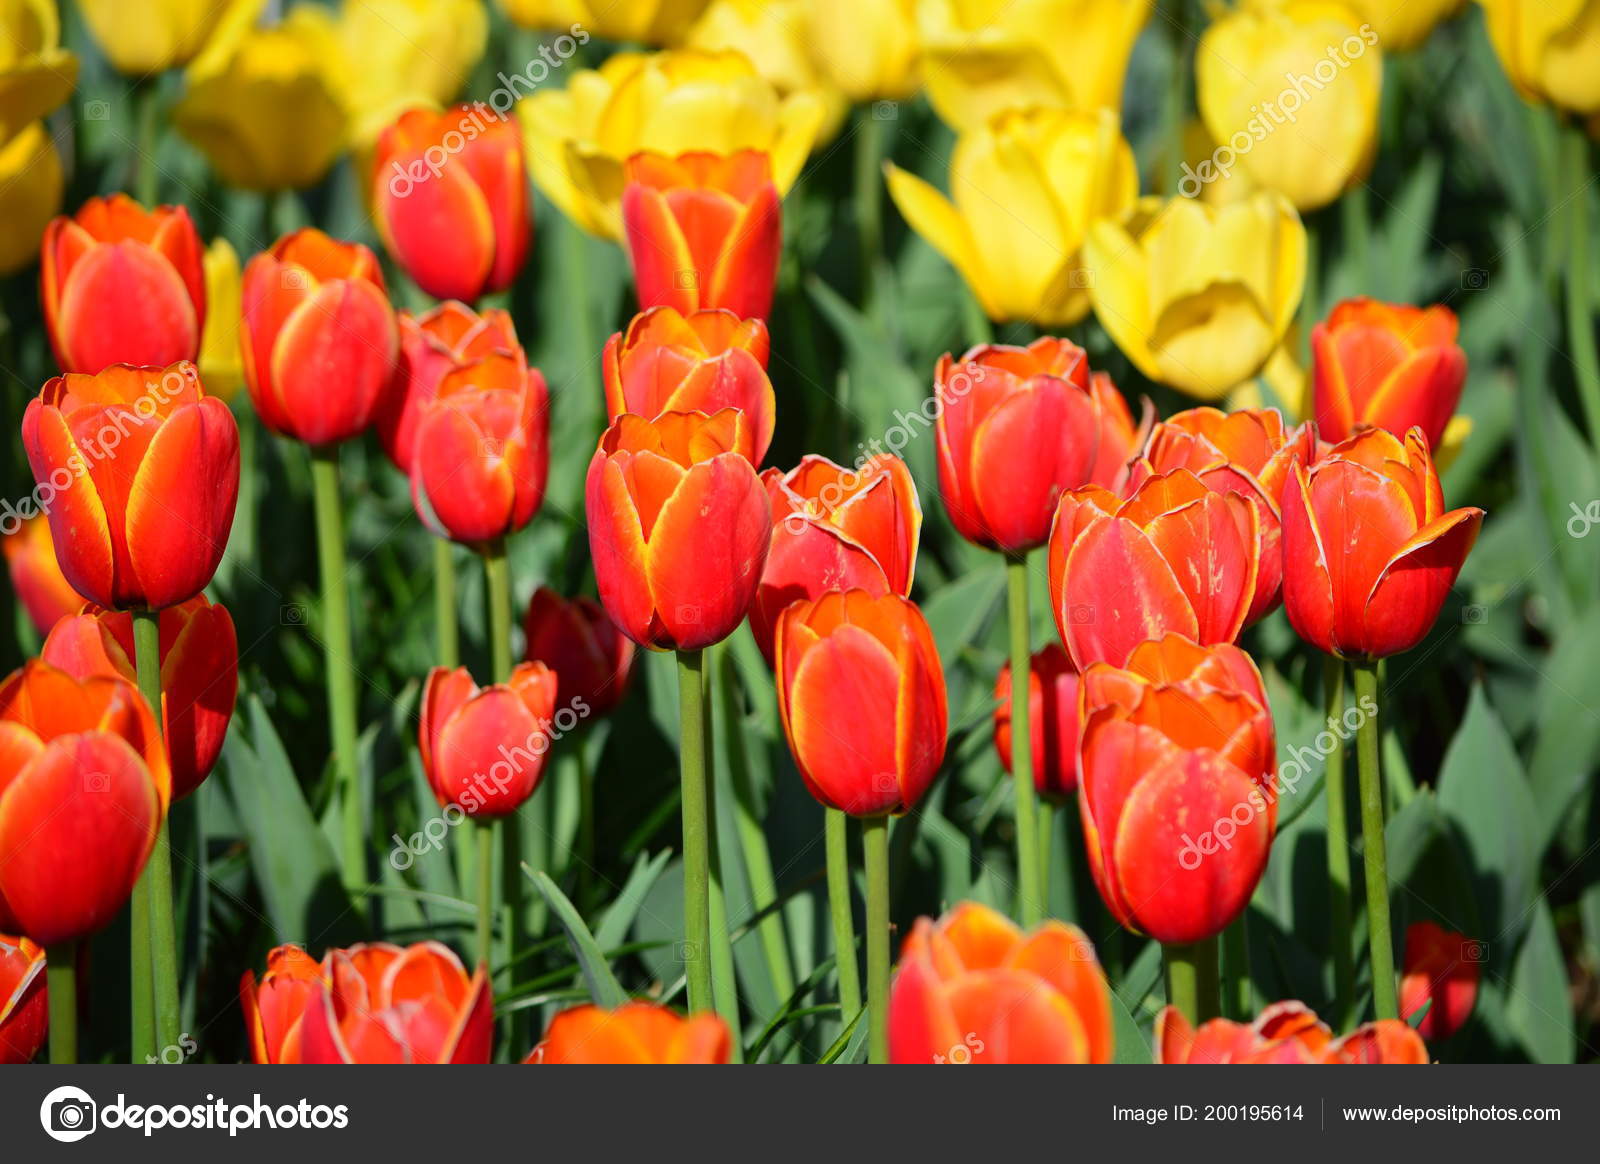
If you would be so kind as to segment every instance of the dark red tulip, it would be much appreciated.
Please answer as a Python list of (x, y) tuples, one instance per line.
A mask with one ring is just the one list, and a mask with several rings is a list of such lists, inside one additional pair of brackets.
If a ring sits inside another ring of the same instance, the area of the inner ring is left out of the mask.
[[(1059, 800), (1070, 796), (1078, 786), (1079, 717), (1079, 676), (1064, 648), (1052, 642), (1031, 656), (1029, 680), (1029, 718), (1034, 781), (1039, 794)], [(1012, 679), (1009, 663), (1000, 672), (995, 687), (994, 742), (1002, 764), (1007, 772), (1012, 771)]]
[[(1400, 1016), (1414, 1024), (1419, 1035), (1426, 1041), (1447, 1039), (1465, 1024), (1474, 1007), (1482, 974), (1484, 944), (1447, 930), (1429, 920), (1410, 924), (1406, 932), (1400, 988)], [(1425, 1008), (1420, 1021), (1414, 1017)]]
[(525, 658), (543, 663), (554, 671), (559, 681), (560, 703), (584, 716), (609, 714), (625, 696), (631, 676), (636, 645), (620, 632), (601, 604), (583, 595), (567, 601), (548, 587), (540, 586), (533, 595), (524, 618)]
[(48, 1030), (48, 1001), (45, 950), (27, 938), (0, 933), (0, 1065), (30, 1063), (44, 1044)]

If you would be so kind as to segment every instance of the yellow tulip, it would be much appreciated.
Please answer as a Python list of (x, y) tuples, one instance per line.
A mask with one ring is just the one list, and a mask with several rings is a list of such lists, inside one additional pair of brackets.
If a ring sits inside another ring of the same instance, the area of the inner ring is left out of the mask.
[(826, 114), (818, 139), (831, 139), (837, 132), (848, 108), (843, 93), (821, 73), (808, 45), (807, 11), (811, 0), (713, 0), (686, 36), (685, 47), (707, 51), (733, 51), (742, 53), (762, 76), (772, 83), (780, 94), (810, 93), (825, 106)]
[(951, 157), (950, 180), (953, 202), (923, 180), (890, 164), (885, 167), (890, 194), (908, 223), (955, 266), (993, 321), (1030, 320), (1043, 327), (1075, 323), (1089, 311), (1088, 282), (1079, 254), (1090, 223), (1101, 217), (1118, 217), (1138, 199), (1137, 172), (1133, 153), (1121, 134), (1117, 116), (1107, 110), (1080, 112), (1040, 108), (999, 114), (989, 125), (960, 135)]
[(203, 384), (208, 395), (230, 401), (243, 383), (242, 359), (239, 336), (242, 311), (241, 269), (238, 254), (226, 238), (219, 236), (208, 247), (203, 257), (207, 310), (198, 362)]
[(77, 79), (77, 57), (60, 47), (60, 27), (54, 0), (0, 0), (0, 144), (8, 142), (25, 128), (60, 105), (72, 91)]
[(1146, 376), (1202, 399), (1217, 400), (1261, 370), (1289, 328), (1302, 293), (1306, 263), (1306, 234), (1294, 207), (1279, 195), (1264, 191), (1220, 208), (1186, 198), (1143, 198), (1119, 221), (1103, 219), (1091, 225), (1084, 249), (1095, 314), (1115, 343)]
[(1191, 187), (1238, 168), (1255, 184), (1282, 193), (1301, 210), (1316, 209), (1332, 201), (1369, 171), (1376, 144), (1382, 61), (1372, 26), (1362, 26), (1350, 9), (1329, 0), (1289, 0), (1285, 3), (1247, 5), (1222, 16), (1203, 33), (1196, 53), (1196, 85), (1199, 110), (1217, 147), (1210, 172), (1204, 166), (1187, 171), (1179, 192), (1193, 195)]
[(780, 194), (793, 185), (817, 136), (826, 112), (821, 100), (809, 91), (781, 96), (741, 53), (706, 53), (688, 49), (649, 54), (615, 53), (599, 69), (574, 72), (565, 89), (542, 89), (521, 101), (517, 108), (534, 181), (567, 217), (594, 235), (621, 238), (620, 205), (625, 159), (643, 150), (674, 154), (698, 150), (725, 154), (748, 148), (767, 151)]
[(1391, 53), (1408, 51), (1422, 44), (1437, 25), (1457, 14), (1465, 4), (1465, 0), (1345, 0), (1349, 6), (1363, 22), (1370, 23), (1377, 33), (1380, 45), (1385, 52)]
[(46, 226), (59, 211), (63, 192), (63, 172), (60, 159), (43, 122), (37, 120), (17, 134), (0, 149), (0, 275), (9, 275), (28, 266), (38, 258), (41, 239)]
[(567, 29), (576, 23), (593, 36), (610, 41), (665, 45), (679, 43), (707, 5), (707, 0), (502, 0), (502, 5), (512, 21), (525, 27), (543, 30)]
[(933, 107), (946, 122), (958, 130), (975, 128), (1000, 110), (1038, 105), (1066, 108), (1121, 108), (1124, 79), (1133, 43), (1152, 10), (1151, 0), (924, 0), (918, 7), (924, 84)]
[(317, 183), (342, 153), (346, 138), (346, 116), (337, 78), (340, 51), (334, 25), (326, 9), (314, 4), (299, 4), (278, 25), (259, 29), (248, 25), (224, 30), (187, 71), (187, 91), (172, 112), (178, 130), (202, 151), (225, 183), (254, 190), (301, 188)]
[(203, 49), (212, 35), (225, 22), (236, 18), (235, 10), (247, 10), (246, 20), (253, 20), (263, 8), (263, 0), (76, 0), (94, 42), (118, 72), (133, 76), (142, 76), (189, 64)]
[(463, 90), (472, 71), (486, 50), (489, 18), (482, 0), (344, 0), (335, 25), (342, 67), (339, 73), (353, 140), (363, 144), (373, 141), (382, 129), (408, 108), (420, 105), (440, 107), (454, 100)]
[(1583, 115), (1600, 113), (1600, 3), (1595, 0), (1479, 0), (1485, 11), (1489, 38), (1509, 79), (1525, 100), (1545, 102)]
[(913, 94), (918, 86), (917, 58), (919, 49), (914, 0), (811, 0), (809, 42), (822, 72), (853, 101), (905, 98)]

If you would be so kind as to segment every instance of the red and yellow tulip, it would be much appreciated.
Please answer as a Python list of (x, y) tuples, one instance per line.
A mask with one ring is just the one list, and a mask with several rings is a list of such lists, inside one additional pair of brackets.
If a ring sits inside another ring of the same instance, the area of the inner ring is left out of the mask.
[(1253, 1023), (1246, 1024), (1220, 1018), (1210, 1020), (1195, 1029), (1176, 1007), (1166, 1007), (1158, 1016), (1155, 1029), (1157, 1064), (1427, 1064), (1427, 1050), (1418, 1034), (1404, 1023), (1392, 1019), (1369, 1023), (1338, 1039), (1311, 1009), (1296, 1000), (1268, 1005)]
[(73, 588), (62, 573), (55, 551), (48, 516), (38, 513), (18, 522), (17, 528), (0, 539), (12, 587), (33, 624), (41, 635), (48, 634), (57, 621), (79, 611), (87, 600)]
[(0, 933), (0, 1065), (30, 1063), (44, 1044), (48, 1028), (48, 1002), (45, 950), (27, 938)]
[(433, 668), (424, 687), (419, 726), (419, 747), (424, 773), (441, 806), (457, 805), (470, 819), (493, 819), (511, 814), (535, 792), (543, 774), (551, 741), (547, 733), (556, 708), (558, 675), (541, 662), (519, 664), (505, 682), (479, 689), (466, 668)]
[(717, 1015), (709, 1012), (686, 1017), (658, 1004), (636, 1000), (610, 1011), (594, 1005), (575, 1006), (558, 1014), (524, 1062), (528, 1064), (632, 1064), (723, 1065), (730, 1061), (732, 1044), (727, 1024)]

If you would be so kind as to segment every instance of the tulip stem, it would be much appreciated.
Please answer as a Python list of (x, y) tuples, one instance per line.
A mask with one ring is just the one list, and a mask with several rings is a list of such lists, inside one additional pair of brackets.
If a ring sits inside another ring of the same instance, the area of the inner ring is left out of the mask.
[(159, 87), (155, 78), (148, 78), (136, 85), (137, 113), (137, 153), (135, 175), (135, 195), (138, 202), (148, 210), (156, 205), (159, 192), (159, 172), (156, 161), (160, 127)]
[(702, 650), (679, 650), (678, 655), (682, 845), (684, 888), (684, 931), (681, 954), (685, 963), (690, 1013), (698, 1013), (713, 1009), (710, 952), (708, 801), (706, 785)]
[(509, 568), (504, 538), (498, 538), (488, 544), (482, 551), (488, 602), (490, 647), (492, 664), (491, 679), (495, 683), (505, 682), (512, 673), (511, 626), (512, 600)]
[(1162, 951), (1166, 967), (1168, 1003), (1176, 1007), (1193, 1025), (1220, 1016), (1219, 952), (1218, 939), (1214, 936), (1192, 944), (1162, 944)]
[(1358, 181), (1348, 189), (1340, 199), (1341, 220), (1346, 257), (1355, 273), (1356, 286), (1362, 294), (1372, 293), (1370, 269), (1371, 237), (1367, 189), (1364, 183)]
[(473, 822), (477, 843), (476, 871), (477, 886), (476, 948), (479, 960), (487, 972), (491, 964), (493, 920), (494, 874), (494, 823), (488, 819)]
[(1041, 862), (1033, 769), (1031, 726), (1031, 657), (1027, 554), (1009, 556), (1007, 564), (1010, 643), (1012, 772), (1016, 799), (1015, 820), (1018, 863), (1018, 898), (1020, 919), (1025, 928), (1032, 928), (1042, 919), (1045, 883)]
[(1351, 1015), (1355, 975), (1351, 940), (1352, 920), (1350, 854), (1344, 750), (1340, 733), (1345, 712), (1345, 664), (1338, 656), (1328, 655), (1324, 661), (1324, 686), (1327, 723), (1335, 741), (1325, 763), (1325, 789), (1327, 820), (1327, 857), (1330, 891), (1330, 915), (1335, 998), (1334, 1027), (1343, 1030)]
[(879, 102), (859, 108), (855, 133), (854, 166), (854, 195), (860, 280), (860, 304), (871, 315), (877, 307), (877, 278), (881, 252), (882, 224), (882, 185), (883, 121), (879, 114)]
[[(149, 1028), (150, 1046), (142, 1053), (147, 1056), (158, 1048), (178, 1045), (180, 1020), (175, 927), (172, 890), (170, 838), (166, 815), (162, 816), (153, 850), (139, 878), (145, 889), (145, 946), (132, 952), (135, 959), (148, 959), (148, 990), (153, 1008)], [(136, 674), (140, 692), (149, 705), (158, 730), (163, 729), (159, 612), (151, 610), (132, 611)]]
[(1580, 126), (1566, 129), (1568, 154), (1570, 211), (1569, 246), (1566, 268), (1567, 296), (1567, 318), (1577, 382), (1592, 444), (1600, 450), (1600, 355), (1597, 355), (1590, 287), (1589, 219), (1588, 186), (1590, 179), (1587, 136)]
[(136, 882), (130, 901), (130, 958), (131, 1062), (143, 1063), (156, 1053), (153, 975), (154, 971), (150, 919), (150, 885), (147, 865)]
[(869, 1063), (879, 1064), (888, 1063), (888, 1010), (890, 963), (889, 881), (888, 862), (888, 817), (879, 816), (862, 819), (867, 907), (866, 924), (867, 982), (869, 1018)]
[(337, 786), (340, 794), (342, 817), (341, 870), (346, 887), (358, 901), (366, 884), (364, 829), (358, 761), (358, 733), (346, 555), (340, 489), (338, 444), (314, 445), (310, 451), (322, 594), (322, 623), (330, 720)]
[[(1378, 713), (1374, 712), (1364, 718), (1358, 731), (1357, 744), (1372, 987), (1376, 1017), (1380, 1019), (1399, 1017), (1388, 889), (1383, 791), (1380, 766)], [(1371, 659), (1353, 663), (1356, 701), (1359, 708), (1377, 707), (1379, 689), (1377, 663)]]
[(841, 810), (826, 808), (825, 813), (825, 830), (827, 882), (834, 941), (842, 1024), (848, 1025), (861, 1009), (861, 992), (852, 907), (848, 848), (847, 815)]
[(704, 751), (707, 824), (708, 828), (708, 912), (711, 937), (711, 962), (713, 995), (717, 1012), (724, 1020), (732, 1036), (731, 1062), (742, 1062), (742, 1042), (735, 968), (728, 920), (717, 807), (718, 795), (716, 771), (715, 724), (715, 689), (718, 685), (717, 668), (718, 648), (713, 644), (702, 651), (702, 723), (706, 745)]
[(69, 1065), (77, 1063), (77, 1039), (76, 942), (66, 942), (46, 948), (46, 977), (49, 1017), (49, 1062), (55, 1065)]
[(1044, 914), (1050, 917), (1051, 863), (1055, 822), (1055, 806), (1049, 799), (1040, 797), (1036, 800), (1039, 842), (1039, 859), (1042, 883), (1040, 904)]
[(457, 612), (457, 581), (454, 561), (453, 544), (446, 538), (433, 538), (433, 563), (435, 590), (436, 664), (444, 668), (453, 669), (459, 666), (459, 632)]

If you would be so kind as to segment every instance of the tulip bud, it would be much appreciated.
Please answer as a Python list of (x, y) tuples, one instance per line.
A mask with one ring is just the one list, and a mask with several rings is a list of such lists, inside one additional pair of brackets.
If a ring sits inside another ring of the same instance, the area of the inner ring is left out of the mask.
[(1581, 115), (1600, 113), (1600, 71), (1593, 67), (1600, 49), (1600, 27), (1587, 3), (1550, 4), (1544, 0), (1478, 0), (1485, 12), (1485, 25), (1491, 43), (1509, 80), (1524, 100), (1544, 102)]
[(478, 689), (466, 668), (431, 670), (424, 689), (419, 726), (419, 746), (424, 773), (441, 806), (457, 805), (470, 819), (492, 819), (509, 815), (531, 796), (541, 780), (551, 742), (547, 731), (556, 709), (558, 675), (541, 663), (521, 663), (505, 682)]
[(636, 645), (621, 633), (600, 604), (585, 596), (567, 600), (543, 585), (534, 592), (523, 621), (527, 660), (545, 663), (558, 676), (561, 704), (580, 715), (602, 716), (613, 710), (625, 696), (631, 676)]
[(26, 937), (12, 936), (0, 933), (0, 1065), (30, 1063), (44, 1044), (48, 1029), (48, 1003), (45, 950)]
[[(10, 514), (0, 516), (0, 546), (3, 550), (12, 587), (35, 627), (41, 635), (47, 635), (57, 621), (80, 610), (86, 601), (71, 585), (62, 574), (51, 536), (48, 517), (41, 512), (23, 520)], [(15, 527), (6, 532), (7, 524)]]
[[(1031, 655), (1029, 681), (1029, 721), (1035, 787), (1041, 795), (1060, 800), (1072, 795), (1078, 786), (1079, 712), (1079, 676), (1064, 648), (1053, 642)], [(1012, 771), (1012, 711), (1013, 683), (1009, 663), (1000, 672), (995, 686), (994, 741), (1002, 766), (1008, 773)]]
[(918, 87), (918, 43), (915, 0), (809, 0), (803, 6), (809, 48), (815, 54), (819, 71), (853, 102), (913, 97)]
[(184, 65), (202, 49), (237, 4), (219, 3), (195, 4), (186, 0), (150, 0), (133, 7), (120, 0), (79, 0), (77, 5), (93, 41), (117, 71), (132, 77), (142, 77)]
[(1155, 1028), (1157, 1064), (1425, 1064), (1429, 1058), (1421, 1038), (1407, 1025), (1394, 1019), (1365, 1024), (1338, 1040), (1307, 1006), (1295, 1000), (1268, 1005), (1251, 1025), (1220, 1018), (1207, 1021), (1196, 1030), (1176, 1007), (1168, 1006), (1159, 1013)]
[(322, 967), (299, 946), (285, 944), (268, 952), (266, 970), (258, 983), (253, 970), (245, 970), (240, 983), (240, 1000), (251, 1044), (253, 1061), (258, 1064), (300, 1063), (300, 1023), (306, 1008), (320, 994), (323, 984)]
[(1476, 1001), (1483, 964), (1483, 944), (1428, 921), (1410, 924), (1406, 932), (1400, 987), (1400, 1015), (1415, 1028), (1421, 1038), (1430, 1042), (1449, 1038), (1467, 1022)]
[(711, 1011), (685, 1018), (658, 1004), (638, 1000), (609, 1011), (589, 1004), (562, 1011), (552, 1020), (543, 1037), (523, 1062), (527, 1064), (672, 1064), (723, 1065), (731, 1059), (732, 1040), (726, 1023)]

